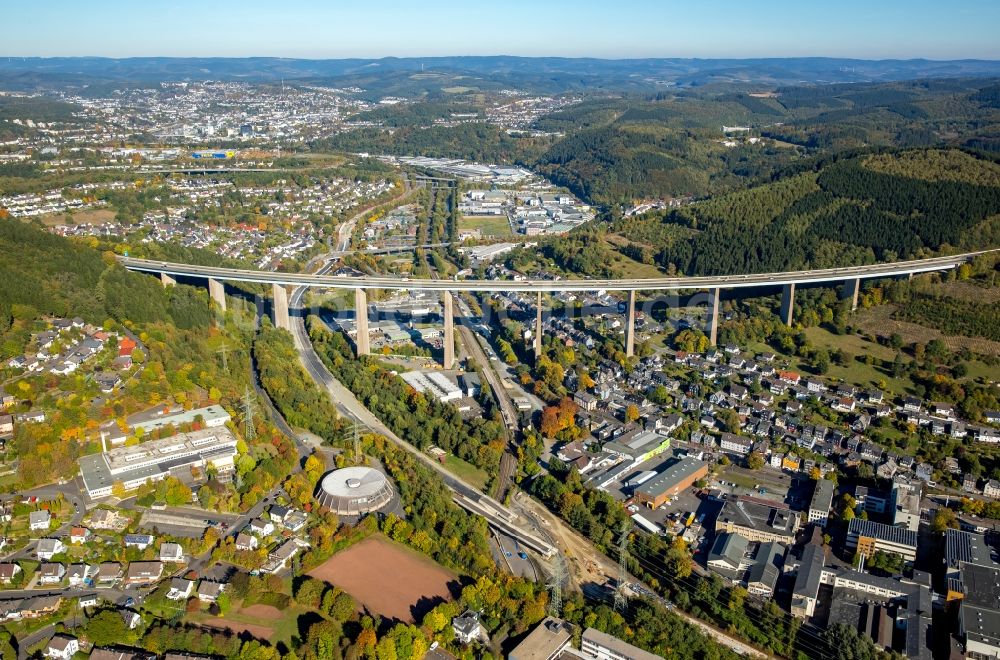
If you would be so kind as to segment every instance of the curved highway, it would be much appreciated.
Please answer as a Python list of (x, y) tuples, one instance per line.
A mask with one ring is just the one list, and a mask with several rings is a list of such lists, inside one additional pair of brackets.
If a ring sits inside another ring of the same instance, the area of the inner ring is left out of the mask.
[(979, 255), (999, 251), (994, 249), (949, 256), (899, 262), (814, 270), (734, 275), (638, 279), (492, 280), (442, 280), (379, 276), (333, 276), (320, 274), (286, 273), (192, 265), (124, 257), (119, 257), (120, 262), (130, 270), (178, 276), (209, 278), (220, 280), (322, 288), (472, 291), (493, 292), (500, 284), (506, 291), (630, 291), (689, 290), (723, 288), (728, 289), (766, 286), (838, 282), (847, 280), (892, 277), (953, 269)]

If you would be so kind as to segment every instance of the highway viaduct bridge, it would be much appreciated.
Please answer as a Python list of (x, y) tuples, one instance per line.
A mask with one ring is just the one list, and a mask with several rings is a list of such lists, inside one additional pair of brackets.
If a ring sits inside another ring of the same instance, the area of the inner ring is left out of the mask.
[(273, 319), (276, 326), (290, 330), (287, 286), (354, 290), (357, 319), (357, 350), (359, 354), (369, 354), (367, 289), (429, 290), (442, 292), (444, 307), (444, 366), (451, 369), (454, 364), (454, 293), (462, 291), (491, 293), (501, 289), (508, 291), (533, 292), (537, 295), (534, 346), (536, 356), (541, 353), (542, 324), (541, 297), (543, 292), (619, 291), (628, 293), (625, 336), (626, 355), (634, 354), (636, 293), (640, 291), (707, 291), (709, 304), (708, 336), (712, 345), (716, 345), (721, 291), (757, 287), (782, 287), (781, 318), (788, 325), (792, 322), (796, 286), (820, 284), (842, 284), (842, 296), (852, 300), (852, 309), (856, 309), (862, 280), (898, 277), (953, 269), (995, 249), (955, 255), (897, 262), (814, 270), (734, 275), (638, 279), (480, 280), (439, 280), (377, 275), (341, 276), (321, 274), (283, 273), (204, 266), (119, 257), (122, 264), (129, 270), (158, 274), (165, 285), (174, 284), (178, 276), (206, 279), (211, 298), (220, 308), (226, 309), (223, 281), (271, 284), (273, 294)]

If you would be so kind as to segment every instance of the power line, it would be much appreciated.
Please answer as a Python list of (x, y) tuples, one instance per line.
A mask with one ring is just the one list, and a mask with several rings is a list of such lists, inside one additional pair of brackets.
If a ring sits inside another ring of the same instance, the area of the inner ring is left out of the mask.
[(249, 442), (256, 438), (256, 430), (254, 418), (255, 412), (253, 395), (248, 385), (244, 392), (243, 405), (244, 439)]
[(613, 609), (618, 612), (623, 611), (627, 602), (626, 585), (628, 573), (627, 568), (627, 548), (629, 528), (629, 522), (624, 522), (618, 544), (619, 562), (619, 573), (614, 596), (614, 604)]
[(223, 363), (223, 368), (226, 373), (228, 373), (228, 362), (227, 357), (230, 350), (228, 346), (224, 341), (216, 351), (217, 353), (221, 354)]
[(561, 616), (563, 604), (562, 593), (563, 586), (565, 585), (567, 571), (562, 554), (557, 554), (551, 569), (548, 585), (550, 595), (549, 612), (551, 616), (557, 617)]

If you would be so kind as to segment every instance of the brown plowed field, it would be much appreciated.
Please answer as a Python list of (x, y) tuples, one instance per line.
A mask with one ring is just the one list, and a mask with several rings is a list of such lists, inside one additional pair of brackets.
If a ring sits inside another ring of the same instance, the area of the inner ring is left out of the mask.
[(337, 586), (352, 596), (358, 603), (371, 612), (403, 622), (415, 622), (436, 605), (451, 598), (450, 585), (456, 581), (456, 576), (431, 560), (410, 549), (397, 544), (383, 537), (368, 538), (335, 555), (323, 564), (309, 572), (311, 576)]

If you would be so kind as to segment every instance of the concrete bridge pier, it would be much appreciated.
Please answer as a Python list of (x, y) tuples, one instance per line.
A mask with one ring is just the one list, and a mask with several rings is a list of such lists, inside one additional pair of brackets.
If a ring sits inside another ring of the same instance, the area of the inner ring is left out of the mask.
[(795, 287), (795, 283), (790, 283), (783, 286), (781, 305), (781, 320), (788, 326), (792, 326), (794, 303)]
[(636, 291), (631, 289), (628, 294), (626, 325), (625, 333), (626, 333), (625, 341), (626, 357), (632, 357), (634, 354), (635, 332), (635, 313)]
[(364, 289), (358, 288), (355, 292), (356, 335), (356, 349), (358, 357), (370, 354), (370, 339), (368, 321), (368, 309), (367, 294)]
[(851, 311), (857, 311), (859, 295), (861, 281), (860, 278), (856, 278), (845, 281), (842, 290), (842, 299), (851, 299)]
[(289, 312), (288, 295), (284, 285), (272, 284), (273, 308), (272, 308), (274, 324), (276, 328), (283, 329), (291, 331)]
[(211, 301), (224, 313), (227, 309), (227, 305), (224, 286), (222, 282), (213, 278), (208, 278), (208, 288)]
[(443, 363), (444, 369), (453, 369), (455, 362), (454, 312), (453, 295), (450, 291), (442, 291), (442, 300), (444, 308), (444, 339), (443, 346), (444, 350)]
[(718, 286), (710, 290), (709, 313), (709, 324), (708, 331), (709, 345), (713, 346), (717, 345), (718, 329), (718, 323), (720, 303), (720, 296), (721, 290)]
[(161, 272), (160, 275), (161, 282), (164, 287), (172, 286), (176, 286), (176, 279), (164, 272)]
[(536, 319), (534, 333), (534, 350), (536, 362), (542, 355), (542, 292), (538, 290), (536, 301)]

